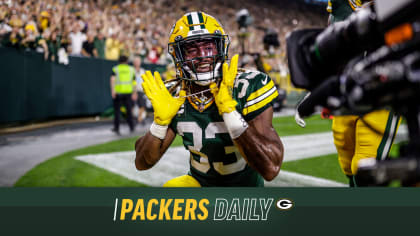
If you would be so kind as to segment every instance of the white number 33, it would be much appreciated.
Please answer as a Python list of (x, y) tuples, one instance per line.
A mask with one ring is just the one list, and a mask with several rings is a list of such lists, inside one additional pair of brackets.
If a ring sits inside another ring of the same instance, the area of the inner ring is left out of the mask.
[[(202, 146), (203, 146), (202, 139), (203, 138), (202, 131), (203, 131), (200, 127), (196, 122), (178, 122), (177, 127), (178, 133), (182, 136), (184, 136), (184, 133), (191, 133), (193, 137), (193, 146), (187, 146), (190, 152), (200, 156), (200, 161), (195, 160), (191, 153), (190, 157), (191, 161), (191, 165), (196, 169), (206, 174), (210, 168), (209, 160), (207, 155), (201, 152)], [(246, 161), (242, 157), (239, 152), (236, 146), (225, 146), (225, 154), (235, 153), (237, 161), (230, 164), (224, 165), (223, 162), (213, 162), (214, 169), (222, 175), (226, 175), (234, 173), (244, 169), (246, 165)], [(212, 139), (216, 138), (216, 134), (224, 133), (228, 134), (228, 132), (224, 122), (211, 122), (205, 129), (205, 139)]]

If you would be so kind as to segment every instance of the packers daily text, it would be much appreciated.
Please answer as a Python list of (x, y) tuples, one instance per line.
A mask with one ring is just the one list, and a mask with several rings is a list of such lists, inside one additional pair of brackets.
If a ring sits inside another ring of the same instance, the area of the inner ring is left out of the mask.
[[(118, 219), (121, 221), (171, 221), (201, 221), (209, 219), (216, 220), (267, 220), (268, 215), (274, 200), (273, 198), (234, 198), (230, 199), (218, 198), (211, 202), (208, 198), (196, 199), (170, 198), (165, 198), (159, 199), (155, 198), (147, 199), (126, 199), (120, 201), (116, 200), (114, 215), (114, 221), (118, 211)], [(212, 212), (208, 209), (214, 209)]]

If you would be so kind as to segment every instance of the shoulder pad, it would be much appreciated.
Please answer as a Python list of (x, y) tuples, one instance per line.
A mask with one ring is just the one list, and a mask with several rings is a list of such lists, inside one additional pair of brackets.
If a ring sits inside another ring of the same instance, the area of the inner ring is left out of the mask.
[(268, 75), (259, 71), (246, 70), (239, 72), (235, 81), (233, 92), (233, 96), (238, 103), (237, 109), (244, 115), (246, 120), (249, 120), (259, 114), (269, 106), (274, 98), (278, 96), (277, 88), (274, 83)]
[(259, 71), (252, 70), (248, 70), (242, 69), (240, 70), (238, 69), (237, 79), (248, 79), (246, 80), (262, 78), (266, 77), (267, 76), (263, 73)]

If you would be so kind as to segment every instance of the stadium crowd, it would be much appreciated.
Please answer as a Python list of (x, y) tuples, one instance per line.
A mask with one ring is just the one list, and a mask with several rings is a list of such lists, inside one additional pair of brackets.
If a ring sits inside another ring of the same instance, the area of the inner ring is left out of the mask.
[(55, 61), (62, 55), (92, 57), (110, 60), (117, 60), (121, 54), (131, 59), (139, 55), (145, 63), (167, 64), (169, 58), (166, 52), (167, 40), (173, 22), (187, 12), (197, 10), (203, 11), (220, 19), (231, 39), (231, 53), (239, 53), (241, 46), (237, 38), (239, 30), (235, 15), (241, 8), (247, 8), (254, 19), (254, 27), (248, 27), (249, 35), (246, 47), (254, 51), (259, 52), (263, 50), (262, 37), (265, 33), (260, 30), (271, 28), (278, 32), (281, 43), (280, 50), (284, 52), (284, 42), (286, 34), (296, 28), (316, 26), (323, 26), (325, 21), (320, 14), (294, 1), (267, 1), (254, 1), (250, 0), (240, 1), (206, 0), (201, 1), (189, 0), (130, 0), (120, 1), (104, 0), (86, 1), (64, 0), (0, 0), (0, 39), (3, 46), (24, 49), (35, 50), (44, 54), (44, 58)]

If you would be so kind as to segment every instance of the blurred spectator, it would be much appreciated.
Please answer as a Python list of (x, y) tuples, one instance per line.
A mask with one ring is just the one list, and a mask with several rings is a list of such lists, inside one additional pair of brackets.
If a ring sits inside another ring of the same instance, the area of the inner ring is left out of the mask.
[[(38, 34), (36, 27), (33, 23), (28, 23), (25, 27), (25, 33), (23, 38), (21, 42), (21, 45), (25, 48), (29, 50), (35, 50), (39, 47), (38, 46), (44, 47), (45, 45), (46, 47), (45, 40), (41, 39), (43, 38)], [(46, 48), (46, 50), (48, 50), (47, 47)], [(48, 56), (48, 51), (47, 54)]]
[(83, 42), (86, 41), (87, 38), (85, 34), (81, 32), (81, 27), (79, 23), (77, 21), (73, 26), (73, 30), (69, 35), (69, 37), (71, 41), (71, 52), (70, 54), (74, 56), (80, 56), (83, 54), (81, 54)]
[(21, 30), (17, 27), (13, 27), (11, 32), (7, 33), (6, 34), (3, 39), (2, 44), (8, 47), (11, 47), (18, 48), (21, 46), (22, 36), (19, 31)]
[(59, 30), (57, 29), (55, 29), (51, 34), (49, 38), (50, 39), (47, 39), (48, 48), (50, 56), (50, 59), (53, 61), (57, 60), (58, 56), (58, 51), (61, 47), (61, 37), (59, 34)]
[(145, 95), (143, 91), (143, 87), (142, 86), (143, 80), (140, 76), (145, 73), (144, 69), (141, 66), (141, 59), (139, 56), (135, 56), (133, 60), (133, 65), (135, 72), (136, 81), (137, 87), (137, 102), (138, 112), (137, 119), (138, 123), (142, 123), (147, 115), (146, 110), (146, 101), (147, 97)]
[(21, 42), (21, 45), (25, 48), (29, 50), (35, 50), (41, 53), (44, 53), (44, 59), (47, 60), (48, 58), (48, 48), (47, 44), (45, 40), (37, 31), (36, 27), (32, 21), (25, 26), (25, 33), (23, 38)]
[(12, 27), (5, 22), (5, 20), (0, 18), (0, 38), (2, 38), (2, 36), (7, 34), (11, 32), (12, 31)]
[(118, 60), (118, 59), (120, 56), (120, 43), (117, 37), (117, 33), (113, 33), (112, 32), (111, 37), (107, 38), (105, 44), (105, 58), (109, 60)]
[(158, 61), (160, 56), (159, 52), (159, 48), (156, 46), (154, 46), (149, 52), (147, 56), (147, 58), (150, 63), (157, 64)]
[(87, 35), (87, 40), (83, 42), (82, 49), (81, 53), (82, 53), (83, 56), (88, 57), (97, 57), (98, 54), (94, 46), (94, 33), (90, 31)]
[(118, 39), (119, 43), (120, 52), (119, 55), (123, 55), (127, 57), (128, 59), (130, 56), (130, 51), (131, 53), (130, 45), (130, 41), (129, 43), (128, 38), (125, 32), (120, 32)]
[(47, 41), (50, 37), (51, 33), (49, 29), (46, 29), (43, 33), (36, 38), (36, 42), (37, 41), (35, 50), (40, 53), (43, 53), (44, 55), (44, 60), (48, 60), (49, 58), (49, 51)]
[(64, 30), (64, 32), (63, 32), (60, 40), (61, 44), (61, 47), (64, 48), (64, 49), (69, 55), (72, 51), (71, 42), (71, 40), (69, 36), (70, 32), (68, 30)]
[(50, 19), (49, 21), (50, 15), (48, 11), (43, 11), (40, 13), (39, 22), (39, 27), (41, 32), (42, 32), (48, 28), (50, 24)]
[(9, 11), (6, 5), (7, 4), (0, 4), (0, 22), (3, 23), (5, 22), (9, 14)]
[(98, 33), (94, 40), (94, 46), (97, 53), (97, 57), (103, 59), (105, 59), (105, 43), (104, 32), (103, 34), (102, 30), (98, 30)]
[(220, 19), (225, 29), (231, 37), (230, 53), (234, 54), (239, 53), (241, 45), (238, 41), (239, 30), (236, 21), (235, 14), (239, 9), (246, 8), (254, 18), (253, 25), (248, 27), (249, 35), (245, 43), (247, 52), (260, 53), (264, 50), (262, 40), (264, 33), (263, 28), (272, 28), (278, 33), (280, 42), (278, 54), (284, 55), (285, 47), (285, 37), (287, 33), (297, 28), (310, 27), (325, 27), (325, 16), (316, 11), (313, 6), (302, 5), (302, 1), (285, 0), (269, 1), (244, 0), (240, 1), (226, 0), (158, 0), (154, 1), (146, 0), (127, 0), (121, 1), (99, 0), (91, 1), (47, 0), (32, 1), (24, 0), (20, 1), (14, 0), (8, 1), (0, 0), (0, 38), (3, 45), (19, 48), (22, 36), (26, 38), (25, 44), (30, 41), (25, 34), (25, 26), (33, 22), (35, 35), (39, 36), (38, 32), (42, 33), (48, 29), (51, 33), (47, 40), (51, 58), (57, 60), (57, 48), (65, 50), (64, 54), (81, 55), (86, 32), (91, 31), (95, 32), (94, 47), (97, 52), (97, 57), (112, 60), (117, 60), (121, 54), (130, 57), (141, 56), (143, 61), (161, 64), (166, 62), (167, 37), (173, 22), (187, 11), (202, 10)]
[(140, 58), (141, 58), (143, 62), (148, 54), (148, 50), (145, 43), (143, 39), (139, 40), (135, 46), (135, 50), (134, 53), (136, 56), (140, 56)]
[(24, 23), (18, 16), (16, 13), (12, 13), (9, 23), (12, 27), (19, 27), (19, 28), (23, 27)]

